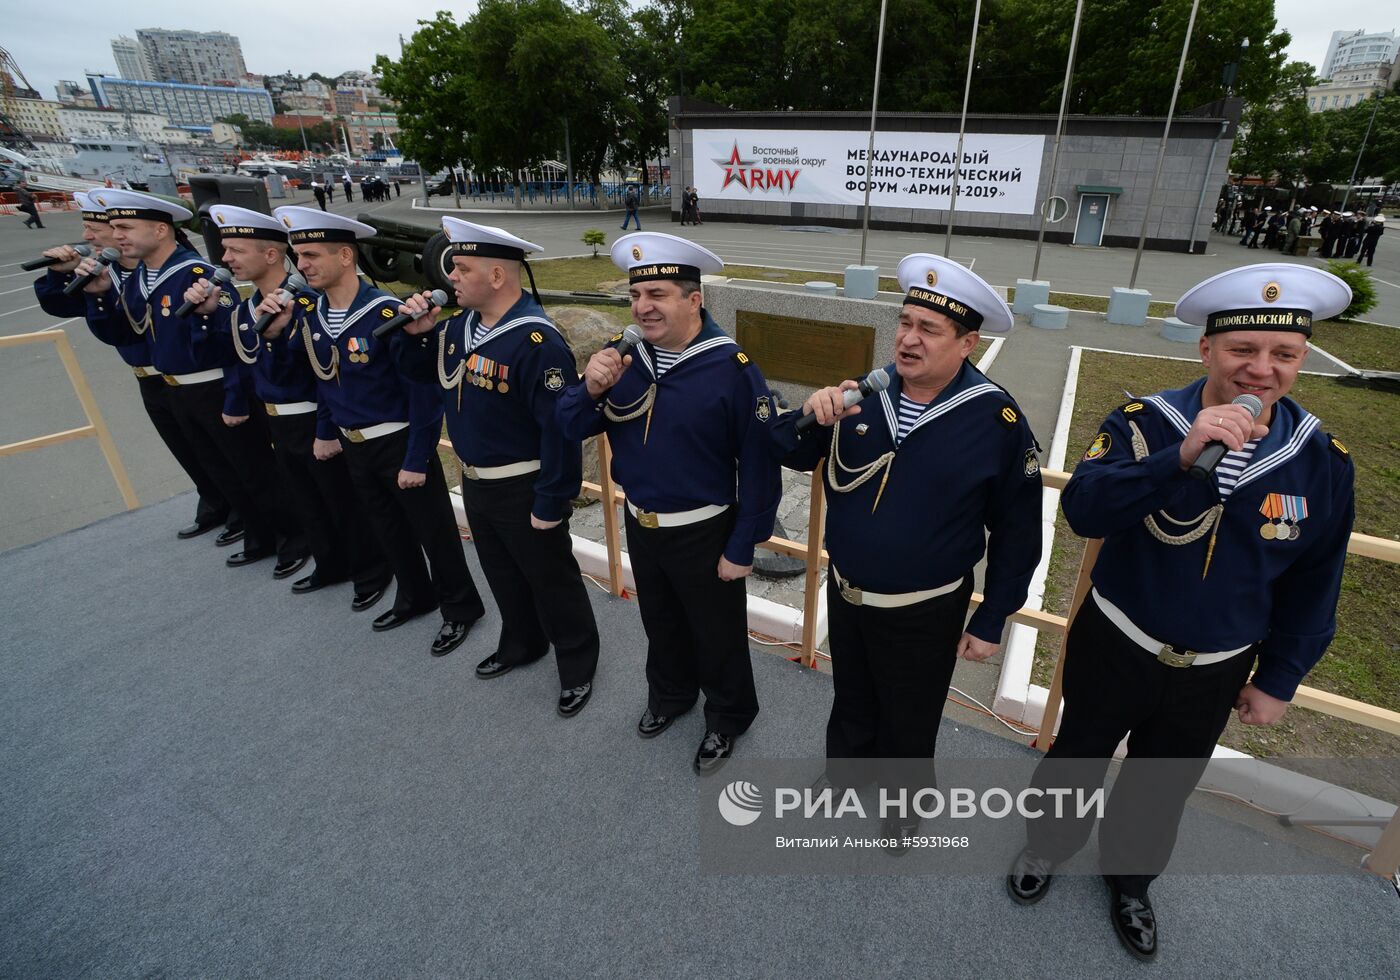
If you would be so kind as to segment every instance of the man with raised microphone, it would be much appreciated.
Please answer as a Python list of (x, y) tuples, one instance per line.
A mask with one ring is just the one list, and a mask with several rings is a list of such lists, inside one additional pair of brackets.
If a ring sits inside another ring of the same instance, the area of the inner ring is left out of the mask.
[(476, 550), (503, 622), (495, 651), (476, 666), (477, 677), (493, 678), (539, 659), (554, 646), (561, 688), (557, 711), (566, 718), (577, 714), (589, 700), (598, 657), (599, 636), (590, 601), (573, 552), (568, 520), (582, 481), (581, 442), (564, 437), (554, 414), (560, 392), (577, 381), (574, 354), (533, 294), (522, 289), (521, 274), (527, 253), (540, 248), (497, 228), (445, 216), (442, 222), (454, 268), (450, 276), (462, 313), (440, 324), (429, 293), (409, 297), (399, 310), (417, 317), (403, 328), (409, 335), (396, 349), (404, 374), (439, 391), (445, 409), (447, 430), (464, 470), (462, 500)]
[[(181, 314), (186, 291), (196, 279), (212, 274), (212, 265), (191, 248), (176, 223), (191, 218), (190, 210), (159, 197), (123, 189), (99, 189), (88, 193), (90, 200), (107, 209), (114, 240), (123, 257), (140, 261), (118, 289), (106, 275), (91, 279), (83, 288), (89, 293), (89, 319), (100, 338), (119, 347), (142, 339), (150, 344), (154, 365), (170, 388), (170, 408), (204, 467), (245, 524), (244, 549), (225, 560), (232, 568), (257, 562), (277, 552), (279, 532), (290, 535), (294, 525), (284, 513), (271, 477), (275, 465), (268, 444), (248, 428), (225, 424), (225, 369), (236, 362), (227, 344), (210, 343), (206, 327)], [(273, 575), (289, 575), (305, 558), (280, 557)], [(75, 269), (79, 276), (90, 276), (98, 270), (98, 262), (90, 256)]]
[[(1096, 789), (1117, 746), (1128, 735), (1128, 752), (1099, 828), (1100, 866), (1109, 889), (1111, 925), (1128, 951), (1144, 961), (1157, 955), (1157, 921), (1147, 887), (1169, 862), (1185, 801), (1201, 775), (1233, 708), (1245, 725), (1273, 725), (1282, 718), (1295, 691), (1331, 641), (1345, 555), (1354, 515), (1353, 464), (1346, 449), (1288, 394), (1305, 359), (1313, 319), (1332, 317), (1350, 304), (1351, 291), (1339, 278), (1316, 268), (1262, 263), (1221, 273), (1188, 290), (1175, 307), (1179, 319), (1206, 327), (1199, 349), (1207, 376), (1184, 388), (1132, 399), (1107, 417), (1062, 494), (1062, 508), (1076, 534), (1104, 541), (1092, 574), (1093, 587), (1070, 627), (1063, 675), (1064, 709), (1057, 737), (1036, 774), (1035, 785)], [(1050, 886), (1054, 869), (1084, 845), (1094, 817), (1028, 820), (1028, 842), (1007, 876), (1008, 893), (1020, 904), (1038, 903)], [(1198, 480), (1191, 468), (1223, 447), (1217, 466)]]
[[(845, 395), (858, 387), (855, 380), (817, 391), (799, 412), (782, 415), (773, 431), (786, 465), (806, 471), (823, 465), (828, 505), (825, 541), (831, 559), (827, 593), (835, 701), (826, 728), (827, 779), (838, 786), (860, 785), (873, 779), (917, 789), (918, 777), (903, 766), (884, 775), (879, 760), (931, 759), (956, 660), (984, 661), (998, 651), (1007, 617), (1022, 605), (1041, 552), (1041, 483), (1035, 438), (1014, 399), (967, 361), (983, 330), (1005, 334), (1013, 324), (1008, 307), (988, 284), (961, 264), (934, 255), (913, 254), (900, 261), (898, 279), (907, 296), (900, 310), (888, 388), (853, 405)], [(974, 567), (987, 556), (982, 603), (968, 621)], [(886, 816), (886, 834), (903, 839), (919, 823), (916, 815)]]
[(612, 474), (626, 491), (626, 536), (647, 638), (648, 704), (637, 726), (642, 738), (659, 736), (704, 693), (705, 734), (693, 761), (697, 773), (713, 773), (731, 754), (736, 739), (747, 730), (759, 710), (748, 645), (746, 576), (751, 572), (755, 545), (770, 537), (782, 488), (768, 429), (775, 410), (771, 393), (756, 365), (703, 309), (700, 277), (721, 271), (723, 264), (711, 251), (676, 236), (637, 232), (617, 239), (610, 253), (615, 264), (628, 272), (632, 314), (644, 339), (625, 355), (609, 345), (589, 359), (583, 381), (567, 388), (559, 398), (558, 414), (565, 436), (578, 440), (606, 431), (613, 451)]
[[(143, 407), (158, 435), (196, 488), (198, 500), (194, 522), (177, 531), (177, 537), (183, 540), (198, 536), (228, 521), (228, 526), (215, 538), (218, 545), (232, 544), (243, 536), (242, 525), (201, 463), (196, 452), (171, 411), (168, 387), (160, 372), (153, 367), (151, 348), (146, 338), (133, 336), (124, 324), (119, 324), (117, 353), (133, 371), (139, 386)], [(72, 288), (76, 269), (84, 256), (71, 245), (61, 245), (43, 251), (43, 258), (51, 260), (33, 286), (43, 312), (58, 318), (87, 318), (87, 294)], [(83, 238), (92, 255), (115, 246), (107, 212), (82, 191), (72, 194), (81, 211)], [(104, 273), (119, 290), (130, 272), (137, 266), (138, 259), (122, 257), (107, 266)], [(102, 340), (108, 320), (104, 307), (98, 319), (86, 321), (95, 336)]]
[(373, 337), (374, 328), (398, 317), (399, 299), (364, 282), (357, 274), (357, 240), (374, 235), (373, 227), (337, 214), (299, 206), (283, 206), (273, 212), (286, 229), (301, 273), (313, 291), (290, 299), (279, 291), (265, 296), (255, 312), (268, 333), (287, 329), (291, 345), (300, 344), (318, 381), (319, 407), (338, 428), (339, 440), (315, 438), (312, 451), (322, 461), (343, 450), (355, 490), (398, 582), (394, 608), (374, 619), (373, 630), (386, 632), (437, 609), (443, 620), (429, 652), (443, 657), (459, 645), (485, 609), (468, 569), (437, 450), (443, 415), (441, 401), (434, 389), (403, 377), (392, 348), (405, 340), (399, 330), (382, 339)]
[[(247, 300), (200, 277), (186, 292), (185, 301), (195, 303), (194, 316), (227, 343), (250, 374), (256, 399), (248, 399), (241, 383), (232, 390), (234, 413), (267, 430), (289, 496), (316, 562), (313, 573), (294, 582), (290, 591), (300, 595), (349, 580), (355, 584), (351, 610), (360, 611), (372, 607), (383, 595), (393, 574), (374, 536), (361, 533), (365, 521), (339, 448), (338, 431), (328, 415), (320, 410), (316, 381), (302, 347), (293, 343), (286, 330), (256, 332), (257, 309), (264, 296), (287, 287), (287, 233), (282, 224), (270, 215), (234, 206), (215, 205), (208, 214), (219, 230), (224, 263), (236, 278), (254, 284)], [(328, 459), (317, 460), (313, 446), (318, 438), (332, 449)]]

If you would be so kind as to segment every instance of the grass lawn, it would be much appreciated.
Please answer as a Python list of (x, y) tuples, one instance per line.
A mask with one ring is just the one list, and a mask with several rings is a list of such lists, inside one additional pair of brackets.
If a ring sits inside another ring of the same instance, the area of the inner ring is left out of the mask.
[[(1400, 639), (1394, 625), (1400, 621), (1400, 566), (1353, 556), (1347, 562), (1338, 614), (1338, 635), (1305, 684), (1393, 710), (1400, 710)], [(1300, 376), (1292, 394), (1351, 450), (1356, 467), (1357, 531), (1392, 539), (1400, 537), (1400, 426), (1400, 394), (1343, 386), (1325, 377)], [(1199, 366), (1187, 362), (1083, 352), (1076, 401), (1069, 435), (1066, 468), (1072, 470), (1095, 435), (1101, 419), (1124, 401), (1123, 388), (1140, 395), (1183, 386), (1201, 375)], [(1274, 728), (1248, 728), (1232, 720), (1221, 743), (1259, 756), (1400, 756), (1400, 739), (1307, 710), (1294, 709)], [(1082, 541), (1074, 536), (1060, 514), (1044, 601), (1047, 610), (1065, 615), (1082, 554)], [(1060, 637), (1042, 632), (1037, 644), (1032, 680), (1048, 687)]]
[(1360, 370), (1400, 371), (1400, 329), (1368, 323), (1352, 323), (1329, 320), (1314, 324), (1312, 343)]

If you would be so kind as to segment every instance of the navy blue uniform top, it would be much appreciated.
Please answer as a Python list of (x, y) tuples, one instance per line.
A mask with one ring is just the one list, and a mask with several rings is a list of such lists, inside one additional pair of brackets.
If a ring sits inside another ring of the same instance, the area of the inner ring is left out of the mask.
[(471, 342), (481, 314), (467, 310), (438, 325), (434, 332), (415, 338), (407, 335), (397, 349), (404, 374), (415, 381), (436, 386), (444, 402), (447, 429), (456, 453), (466, 465), (488, 467), (539, 459), (541, 466), (534, 488), (533, 516), (545, 521), (561, 520), (570, 510), (570, 500), (579, 494), (582, 473), (580, 440), (565, 438), (555, 418), (556, 402), (564, 387), (578, 382), (574, 356), (565, 339), (531, 295), (524, 292), (475, 347)]
[[(1332, 640), (1346, 548), (1354, 519), (1353, 464), (1344, 448), (1320, 429), (1320, 421), (1287, 397), (1276, 403), (1269, 427), (1225, 502), (1212, 552), (1210, 533), (1188, 545), (1170, 545), (1154, 538), (1143, 519), (1161, 510), (1187, 527), (1177, 527), (1158, 516), (1162, 529), (1177, 535), (1198, 522), (1194, 519), (1221, 501), (1216, 480), (1194, 480), (1179, 466), (1179, 447), (1201, 407), (1204, 380), (1128, 403), (1110, 415), (1062, 495), (1061, 504), (1070, 525), (1081, 536), (1105, 539), (1092, 576), (1096, 588), (1146, 634), (1180, 649), (1214, 652), (1260, 643), (1254, 685), (1269, 695), (1287, 701)], [(1134, 458), (1129, 421), (1138, 425), (1150, 453), (1141, 462)], [(1261, 535), (1264, 524), (1284, 527), (1284, 538)], [(1281, 523), (1271, 515), (1281, 510), (1294, 518)]]
[[(221, 294), (219, 305), (206, 317), (209, 331), (230, 344), (237, 359), (237, 369), (226, 369), (226, 413), (232, 415), (248, 415), (247, 394), (249, 388), (258, 399), (266, 403), (281, 404), (318, 401), (317, 385), (300, 338), (293, 342), (290, 326), (274, 339), (263, 338), (253, 327), (257, 320), (256, 308), (263, 300), (263, 294), (255, 288), (248, 299), (240, 300), (237, 293), (226, 290)], [(338, 439), (337, 427), (328, 418), (318, 418), (317, 439)], [(242, 376), (242, 384), (229, 380), (235, 376)]]
[[(1042, 550), (1041, 483), (1034, 436), (1013, 399), (966, 360), (955, 377), (924, 410), (903, 440), (896, 440), (902, 382), (893, 364), (886, 368), (892, 384), (876, 398), (863, 400), (861, 413), (840, 423), (839, 439), (831, 428), (812, 427), (798, 440), (794, 427), (802, 412), (785, 413), (774, 426), (775, 439), (788, 466), (810, 471), (831, 453), (834, 439), (841, 466), (858, 471), (893, 450), (887, 480), (880, 470), (860, 486), (846, 493), (832, 491), (828, 466), (823, 468), (827, 491), (826, 547), (840, 575), (855, 587), (880, 594), (899, 594), (941, 587), (969, 573), (985, 553), (984, 599), (967, 624), (968, 633), (990, 643), (1000, 643), (1006, 617), (1022, 606)], [(837, 467), (837, 482), (846, 487), (858, 476)]]
[(213, 266), (191, 249), (178, 245), (160, 268), (152, 286), (146, 284), (146, 263), (140, 262), (121, 285), (100, 296), (88, 295), (89, 321), (102, 321), (102, 326), (93, 325), (93, 329), (115, 337), (146, 338), (150, 345), (153, 366), (164, 375), (183, 375), (225, 368), (236, 360), (228, 345), (212, 342), (203, 317), (177, 317), (177, 311), (184, 303), (184, 294), (194, 282), (211, 274)]
[[(93, 309), (97, 316), (89, 316), (88, 294), (81, 289), (65, 297), (62, 290), (75, 277), (73, 272), (62, 273), (48, 270), (34, 282), (34, 290), (42, 310), (52, 316), (66, 318), (83, 317), (96, 338), (114, 346), (125, 363), (134, 367), (150, 367), (152, 363), (151, 353), (145, 337), (134, 334), (122, 324), (111, 320), (108, 315), (108, 299), (100, 299)], [(104, 271), (116, 289), (129, 273), (114, 263)]]
[(293, 318), (285, 332), (289, 343), (308, 357), (307, 336), (309, 332), (309, 354), (330, 380), (317, 376), (318, 432), (328, 423), (344, 429), (360, 429), (390, 422), (408, 422), (410, 431), (402, 470), (425, 474), (441, 432), (443, 412), (441, 400), (432, 386), (408, 380), (399, 370), (395, 348), (407, 339), (400, 330), (378, 340), (372, 337), (374, 327), (396, 316), (401, 300), (362, 281), (342, 323), (332, 328), (326, 322), (327, 297), (310, 291), (297, 295)]
[[(567, 438), (581, 439), (606, 431), (613, 451), (612, 475), (625, 488), (628, 500), (641, 509), (661, 513), (681, 512), (709, 505), (737, 505), (737, 518), (723, 556), (740, 567), (752, 564), (755, 545), (770, 538), (781, 493), (780, 467), (773, 457), (769, 427), (773, 411), (771, 392), (757, 367), (702, 309), (702, 329), (670, 368), (656, 381), (650, 345), (644, 342), (633, 352), (633, 362), (603, 399), (594, 401), (582, 380), (565, 390), (559, 399), (557, 416)], [(655, 380), (656, 394), (652, 411), (628, 422), (612, 422), (603, 413), (608, 402), (617, 411), (640, 400)]]

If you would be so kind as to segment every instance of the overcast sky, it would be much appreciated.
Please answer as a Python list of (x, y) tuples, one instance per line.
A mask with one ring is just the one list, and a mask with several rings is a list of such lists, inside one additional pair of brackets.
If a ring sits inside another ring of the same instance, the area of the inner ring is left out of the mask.
[[(54, 98), (54, 86), (60, 78), (83, 82), (85, 69), (115, 74), (110, 39), (146, 27), (225, 31), (239, 36), (249, 72), (272, 75), (288, 69), (303, 74), (315, 71), (332, 76), (351, 69), (370, 69), (376, 54), (397, 54), (399, 34), (411, 35), (420, 19), (431, 19), (438, 9), (450, 8), (460, 18), (475, 7), (472, 3), (450, 3), (443, 0), (343, 0), (335, 4), (289, 3), (284, 0), (245, 0), (221, 5), (157, 0), (137, 0), (122, 7), (82, 7), (56, 2), (30, 4), (7, 19), (3, 43), (33, 86), (46, 98)], [(1276, 0), (1278, 24), (1294, 37), (1289, 56), (1318, 66), (1333, 30), (1389, 31), (1400, 27), (1400, 11), (1386, 15), (1386, 5), (1375, 0)], [(99, 15), (86, 16), (82, 10), (92, 10)]]

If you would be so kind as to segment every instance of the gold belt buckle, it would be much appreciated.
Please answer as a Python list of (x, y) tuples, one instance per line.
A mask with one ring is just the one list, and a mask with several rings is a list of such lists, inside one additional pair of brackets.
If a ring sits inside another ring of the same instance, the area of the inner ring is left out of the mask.
[(1198, 653), (1190, 651), (1178, 652), (1170, 645), (1164, 645), (1157, 656), (1159, 662), (1172, 667), (1182, 668), (1192, 666)]
[(655, 529), (660, 527), (659, 521), (657, 513), (638, 509), (636, 516), (639, 526), (650, 529)]
[(362, 430), (349, 429), (344, 431), (346, 436), (352, 443), (361, 443), (365, 441), (365, 437), (361, 431)]
[(475, 481), (480, 479), (477, 469), (473, 466), (469, 465), (464, 465), (463, 470), (465, 476), (469, 479)]
[(162, 374), (162, 377), (166, 384), (170, 386), (179, 386), (179, 381), (171, 375), (166, 374)]

